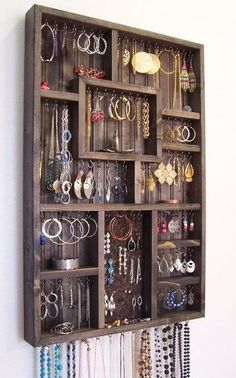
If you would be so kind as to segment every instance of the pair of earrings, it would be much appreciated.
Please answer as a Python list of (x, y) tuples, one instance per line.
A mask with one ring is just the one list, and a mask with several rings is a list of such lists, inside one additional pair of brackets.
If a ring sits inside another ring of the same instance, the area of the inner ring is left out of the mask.
[(140, 312), (143, 301), (141, 296), (140, 294), (137, 298), (134, 294), (131, 302), (133, 309), (134, 312), (136, 310), (136, 306), (138, 306), (138, 309)]
[(89, 200), (93, 198), (96, 192), (96, 185), (95, 178), (93, 172), (94, 163), (91, 160), (88, 166), (88, 170), (87, 174), (83, 169), (84, 163), (82, 163), (82, 165), (77, 175), (76, 179), (74, 183), (74, 190), (77, 197), (77, 198), (81, 199), (85, 199), (85, 198), (89, 199)]
[(107, 261), (105, 258), (104, 263), (105, 267), (108, 263), (108, 266), (106, 270), (107, 274), (107, 276), (105, 280), (105, 283), (108, 285), (112, 285), (114, 282), (114, 278), (113, 274), (115, 269), (114, 270), (113, 263), (113, 259), (111, 258), (110, 257)]
[(111, 237), (109, 232), (107, 232), (104, 236), (104, 255), (109, 254), (110, 254), (111, 250), (110, 249), (111, 243), (110, 239)]
[(195, 91), (196, 87), (196, 78), (195, 74), (193, 70), (192, 57), (192, 55), (190, 55), (189, 60), (189, 67), (187, 70), (187, 63), (186, 54), (184, 54), (183, 58), (183, 62), (180, 74), (180, 79), (181, 89), (185, 92), (189, 91), (188, 92), (192, 93)]
[(173, 272), (175, 268), (177, 272), (178, 271), (179, 271), (183, 274), (190, 273), (190, 274), (194, 272), (196, 268), (195, 262), (192, 260), (191, 255), (188, 262), (187, 263), (185, 255), (182, 262), (178, 254), (175, 261), (171, 266), (170, 264), (170, 272)]
[(95, 108), (94, 109), (91, 113), (91, 118), (93, 123), (100, 123), (104, 120), (105, 116), (105, 114), (103, 110), (102, 109), (101, 105), (101, 101), (103, 98), (104, 97), (98, 94), (97, 94), (94, 99), (95, 104)]
[(111, 317), (113, 316), (115, 308), (116, 308), (116, 306), (113, 293), (111, 294), (110, 299), (106, 293), (105, 293), (104, 297), (105, 305), (105, 315), (109, 315), (109, 313)]
[(195, 225), (194, 222), (194, 214), (192, 211), (190, 214), (190, 218), (189, 220), (187, 214), (184, 215), (183, 220), (183, 231), (186, 232), (194, 232)]

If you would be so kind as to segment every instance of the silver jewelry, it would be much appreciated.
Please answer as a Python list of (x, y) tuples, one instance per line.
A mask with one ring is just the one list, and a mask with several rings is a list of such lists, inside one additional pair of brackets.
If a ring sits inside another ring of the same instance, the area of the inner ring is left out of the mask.
[(190, 259), (187, 263), (187, 272), (189, 273), (193, 273), (195, 271), (196, 267), (195, 263), (190, 257)]
[(131, 302), (132, 303), (133, 311), (135, 311), (137, 302), (135, 295), (134, 295)]
[(106, 202), (110, 202), (111, 196), (111, 177), (110, 168), (109, 161), (106, 166)]
[(62, 170), (60, 178), (61, 188), (62, 193), (61, 196), (61, 203), (64, 204), (69, 204), (70, 202), (70, 191), (72, 186), (71, 179), (71, 166), (73, 159), (71, 154), (68, 149), (68, 143), (70, 140), (72, 136), (70, 130), (69, 132), (68, 123), (68, 107), (69, 106), (65, 105), (62, 110), (61, 121), (61, 154)]
[[(49, 239), (53, 239), (58, 237), (61, 234), (62, 230), (62, 225), (60, 221), (56, 218), (50, 218), (46, 220), (45, 220), (42, 225), (42, 231), (43, 235)], [(55, 234), (52, 235), (47, 232), (49, 231), (46, 231), (46, 225), (51, 223), (54, 222), (57, 226), (58, 228)]]
[(134, 259), (131, 258), (130, 263), (131, 263), (130, 268), (130, 284), (134, 284), (135, 283), (134, 272)]
[(72, 333), (74, 330), (74, 325), (72, 323), (68, 322), (63, 322), (65, 323), (58, 324), (57, 326), (53, 327), (51, 331), (56, 333), (59, 334), (65, 335), (68, 334)]
[(69, 280), (69, 292), (70, 306), (69, 304), (70, 309), (72, 309), (74, 305), (73, 298), (73, 289), (71, 280)]
[(143, 301), (141, 295), (139, 295), (137, 299), (137, 303), (139, 307), (139, 312), (141, 309), (141, 308)]
[(41, 27), (41, 33), (44, 28), (48, 28), (51, 34), (52, 38), (52, 43), (53, 41), (52, 46), (53, 46), (52, 48), (52, 52), (50, 58), (45, 58), (41, 56), (43, 55), (40, 55), (42, 63), (43, 62), (47, 62), (47, 63), (52, 61), (54, 57), (55, 53), (55, 46), (54, 41), (55, 37), (54, 32), (52, 28), (48, 23), (47, 20)]
[(138, 257), (137, 263), (137, 267), (136, 280), (136, 284), (137, 284), (142, 280), (141, 265), (140, 261), (140, 257)]
[(74, 258), (66, 259), (52, 259), (52, 268), (56, 270), (69, 270), (78, 269), (79, 267), (79, 260), (78, 258), (72, 259)]

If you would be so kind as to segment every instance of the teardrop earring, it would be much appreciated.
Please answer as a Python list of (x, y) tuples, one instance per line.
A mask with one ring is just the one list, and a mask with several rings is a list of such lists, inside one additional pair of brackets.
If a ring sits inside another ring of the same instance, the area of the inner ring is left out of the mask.
[(195, 271), (196, 267), (195, 263), (192, 259), (192, 255), (190, 251), (190, 258), (188, 262), (187, 263), (187, 272), (191, 274), (192, 273)]
[(195, 91), (196, 87), (196, 78), (195, 74), (193, 70), (192, 59), (193, 58), (191, 54), (190, 56), (189, 65), (189, 87), (188, 89), (190, 93), (193, 93)]
[(192, 165), (190, 161), (191, 161), (191, 156), (190, 156), (184, 171), (184, 177), (186, 182), (191, 182), (193, 181), (194, 171), (193, 165)]

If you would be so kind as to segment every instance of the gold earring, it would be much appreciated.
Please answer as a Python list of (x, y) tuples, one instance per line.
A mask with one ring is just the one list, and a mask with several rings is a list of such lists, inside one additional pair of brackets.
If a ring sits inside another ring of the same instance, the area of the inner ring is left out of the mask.
[(186, 183), (187, 182), (191, 182), (193, 181), (194, 171), (193, 165), (190, 162), (190, 158), (185, 168), (184, 174), (185, 178)]

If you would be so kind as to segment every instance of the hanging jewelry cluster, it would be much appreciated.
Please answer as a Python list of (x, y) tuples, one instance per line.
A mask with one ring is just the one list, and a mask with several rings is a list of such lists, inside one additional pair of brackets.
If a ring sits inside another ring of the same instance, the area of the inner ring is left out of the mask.
[(43, 378), (47, 378), (51, 377), (60, 378), (65, 376), (69, 377), (80, 378), (85, 377), (90, 378), (94, 377), (99, 378), (124, 377), (130, 378), (135, 377), (161, 378), (165, 377), (190, 378), (190, 331), (188, 322), (155, 328), (145, 329), (144, 330), (100, 337), (92, 339), (86, 339), (79, 341), (74, 341), (67, 343), (41, 347), (38, 355), (40, 368), (38, 377)]

